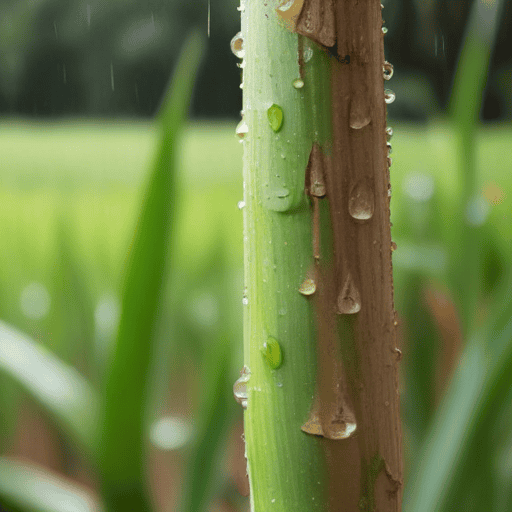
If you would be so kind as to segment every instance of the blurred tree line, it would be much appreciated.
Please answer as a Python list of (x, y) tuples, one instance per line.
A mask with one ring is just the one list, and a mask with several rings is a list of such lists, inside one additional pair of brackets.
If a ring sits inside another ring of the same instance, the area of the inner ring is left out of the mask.
[[(241, 108), (240, 71), (235, 65), (236, 59), (230, 52), (229, 42), (240, 26), (237, 0), (211, 0), (210, 10), (207, 0), (191, 2), (175, 0), (0, 0), (0, 114), (34, 116), (153, 116), (168, 81), (184, 37), (193, 26), (201, 26), (210, 31), (207, 57), (203, 64), (196, 89), (192, 112), (194, 117), (237, 117)], [(388, 32), (385, 37), (386, 58), (395, 65), (394, 89), (398, 98), (392, 109), (393, 116), (421, 120), (446, 108), (460, 46), (472, 0), (384, 0), (383, 16)], [(506, 0), (489, 78), (483, 110), (483, 118), (489, 120), (508, 118), (512, 115), (512, 29), (511, 0)]]

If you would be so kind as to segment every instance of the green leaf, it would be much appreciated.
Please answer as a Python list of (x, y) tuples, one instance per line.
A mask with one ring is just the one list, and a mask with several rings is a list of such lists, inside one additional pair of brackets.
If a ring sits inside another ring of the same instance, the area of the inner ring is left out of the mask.
[[(475, 460), (481, 461), (478, 448), (487, 443), (498, 413), (506, 404), (511, 385), (512, 365), (512, 302), (510, 298), (512, 291), (510, 287), (499, 304), (501, 309), (487, 324), (485, 330), (472, 337), (464, 351), (460, 364), (450, 384), (449, 389), (418, 455), (409, 480), (404, 498), (404, 511), (419, 512), (449, 510), (448, 502), (455, 503), (465, 495), (470, 495), (475, 479), (462, 477), (468, 472), (474, 477)], [(484, 475), (488, 468), (484, 466), (482, 470)]]
[(18, 462), (4, 457), (0, 457), (0, 495), (2, 504), (33, 512), (95, 512), (100, 512), (102, 508), (92, 495), (83, 488), (55, 474), (50, 473), (48, 469), (25, 463)]
[(111, 511), (135, 510), (142, 512), (151, 510), (145, 483), (146, 407), (153, 370), (151, 363), (154, 346), (153, 334), (160, 307), (162, 290), (168, 262), (167, 250), (172, 226), (172, 216), (176, 198), (174, 182), (178, 137), (182, 129), (202, 51), (202, 39), (198, 32), (194, 32), (185, 43), (171, 86), (160, 111), (161, 136), (142, 206), (129, 257), (122, 300), (122, 308), (116, 347), (107, 373), (103, 398), (102, 415), (101, 462), (102, 486), (106, 504)]
[(96, 394), (85, 379), (73, 368), (62, 362), (53, 354), (41, 345), (36, 343), (24, 334), (0, 321), (0, 370), (8, 374), (24, 387), (54, 418), (61, 427), (91, 455), (95, 453), (98, 415), (98, 400)]

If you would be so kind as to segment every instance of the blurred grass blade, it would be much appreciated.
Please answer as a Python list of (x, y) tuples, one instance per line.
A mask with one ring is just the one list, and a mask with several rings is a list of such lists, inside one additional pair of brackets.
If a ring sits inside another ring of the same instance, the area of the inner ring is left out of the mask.
[[(512, 288), (505, 295), (506, 305), (495, 321), (488, 323), (484, 333), (473, 337), (468, 344), (441, 407), (419, 454), (407, 486), (404, 498), (404, 512), (430, 512), (450, 509), (447, 503), (455, 503), (465, 495), (470, 495), (474, 480), (462, 476), (470, 469), (484, 473), (490, 470), (486, 467), (479, 467), (476, 461), (482, 462), (476, 455), (481, 444), (487, 441), (496, 417), (507, 399), (511, 385), (512, 365), (512, 301), (510, 300)], [(487, 345), (483, 343), (483, 339), (489, 340)], [(492, 355), (488, 356), (489, 348)]]
[(482, 106), (490, 60), (497, 32), (503, 2), (499, 0), (476, 0), (473, 4), (456, 72), (450, 103), (450, 110), (457, 132), (457, 148), (459, 163), (459, 179), (462, 186), (462, 193), (460, 197), (457, 233), (460, 239), (450, 246), (455, 248), (452, 264), (452, 272), (458, 292), (458, 298), (461, 310), (465, 335), (472, 331), (476, 317), (475, 313), (481, 287), (481, 274), (479, 270), (481, 255), (481, 237), (477, 223), (471, 221), (467, 218), (470, 211), (478, 201), (476, 158), (476, 129)]
[(101, 460), (102, 488), (106, 505), (110, 511), (136, 510), (142, 512), (151, 510), (145, 483), (146, 405), (152, 372), (150, 361), (154, 345), (152, 336), (160, 305), (162, 289), (167, 263), (167, 248), (169, 244), (173, 208), (176, 203), (174, 182), (177, 148), (177, 137), (181, 131), (190, 100), (192, 88), (202, 52), (202, 37), (195, 31), (186, 42), (178, 63), (168, 95), (163, 104), (159, 117), (161, 125), (161, 136), (142, 206), (128, 261), (117, 341), (110, 367), (108, 368), (104, 390), (102, 415)]
[(0, 370), (8, 374), (24, 387), (27, 392), (31, 394), (56, 421), (75, 441), (91, 455), (95, 454), (98, 412), (98, 398), (86, 380), (73, 368), (62, 362), (42, 345), (37, 344), (25, 335), (4, 323), (0, 321)]
[(18, 510), (25, 510), (33, 512), (99, 512), (103, 509), (90, 494), (83, 488), (55, 474), (50, 473), (48, 469), (2, 457), (0, 457), (0, 502), (4, 505), (14, 507)]

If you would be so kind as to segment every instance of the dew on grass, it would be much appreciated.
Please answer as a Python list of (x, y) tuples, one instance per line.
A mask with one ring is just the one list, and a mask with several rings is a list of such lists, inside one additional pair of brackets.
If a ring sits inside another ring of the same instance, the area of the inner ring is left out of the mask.
[(278, 132), (282, 128), (283, 122), (283, 111), (281, 107), (277, 104), (273, 104), (267, 111), (268, 119), (271, 127), (274, 132)]
[(247, 408), (248, 399), (248, 395), (247, 384), (250, 378), (250, 371), (248, 367), (244, 366), (240, 372), (240, 377), (235, 382), (233, 386), (233, 393), (236, 401), (245, 409)]
[(242, 33), (238, 32), (232, 39), (230, 43), (230, 46), (233, 54), (237, 57), (241, 59), (245, 56), (245, 52), (243, 48), (243, 40)]
[(261, 351), (267, 363), (272, 369), (276, 369), (280, 367), (282, 363), (282, 353), (280, 345), (277, 339), (273, 337), (269, 336), (267, 340), (262, 345)]
[(315, 293), (316, 289), (316, 284), (314, 280), (310, 278), (306, 278), (302, 283), (300, 287), (299, 286), (299, 291), (302, 295), (307, 296), (313, 295)]
[(304, 81), (300, 78), (298, 78), (294, 80), (292, 84), (295, 89), (302, 89), (304, 86)]

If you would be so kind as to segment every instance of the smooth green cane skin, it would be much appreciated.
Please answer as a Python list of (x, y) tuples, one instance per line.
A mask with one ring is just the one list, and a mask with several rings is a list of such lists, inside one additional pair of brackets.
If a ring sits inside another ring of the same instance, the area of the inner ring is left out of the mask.
[[(310, 106), (313, 87), (308, 78), (317, 63), (327, 59), (317, 47), (313, 51), (313, 56), (303, 67), (304, 88), (295, 88), (292, 82), (301, 77), (298, 56), (299, 36), (289, 31), (281, 24), (276, 11), (278, 1), (242, 2), (242, 32), (245, 52), (243, 85), (244, 91), (243, 115), (249, 129), (244, 139), (244, 201), (245, 286), (244, 337), (245, 364), (252, 371), (248, 387), (248, 404), (245, 414), (245, 431), (247, 463), (251, 489), (251, 510), (256, 512), (279, 511), (322, 511), (326, 509), (326, 477), (321, 438), (303, 433), (300, 428), (308, 417), (315, 391), (316, 349), (314, 314), (311, 298), (301, 295), (298, 290), (313, 265), (311, 207), (304, 191), (305, 173), (313, 141), (320, 138), (320, 130), (316, 129)], [(271, 367), (261, 350), (269, 336), (278, 341), (283, 361), (277, 369)], [(269, 120), (268, 110), (273, 104), (282, 108), (283, 118), (278, 131), (274, 130)]]

